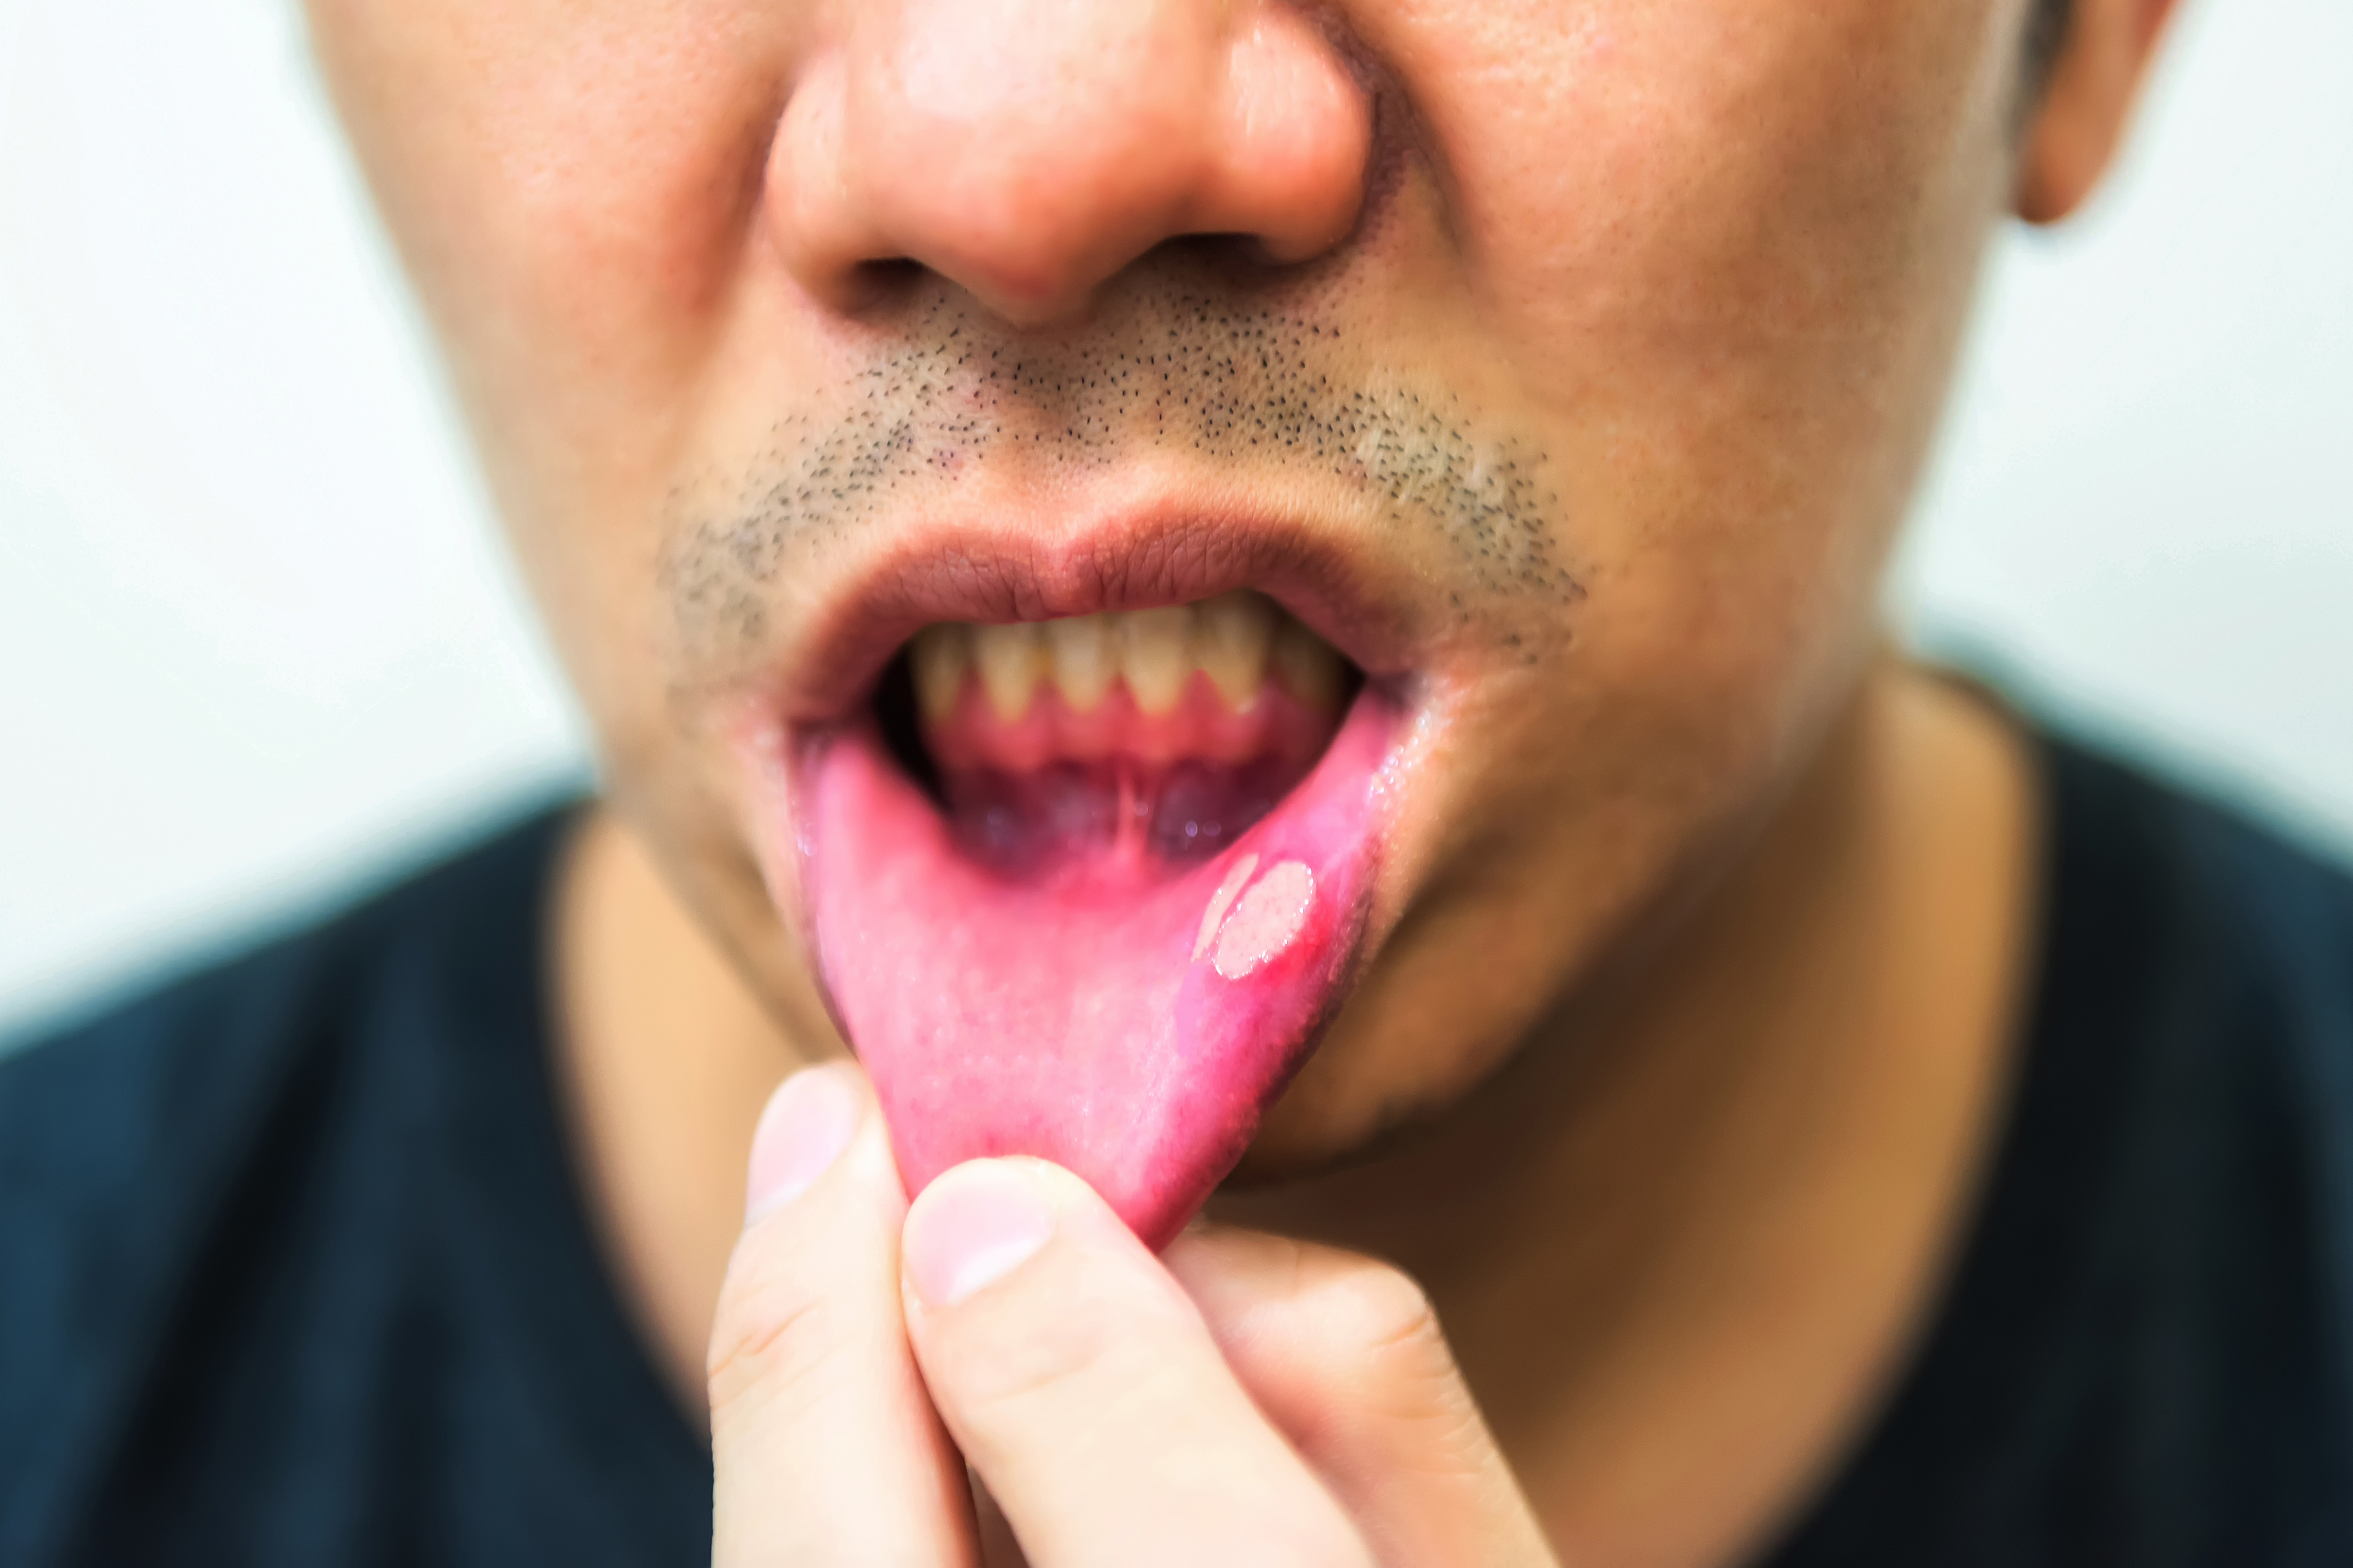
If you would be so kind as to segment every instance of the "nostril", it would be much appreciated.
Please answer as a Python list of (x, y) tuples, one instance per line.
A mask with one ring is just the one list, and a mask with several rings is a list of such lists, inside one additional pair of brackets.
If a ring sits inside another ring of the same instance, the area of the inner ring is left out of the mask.
[(851, 312), (899, 305), (918, 290), (932, 274), (923, 264), (906, 257), (883, 257), (858, 261), (846, 270), (844, 286), (835, 301), (837, 308)]
[(1179, 236), (1164, 242), (1154, 254), (1182, 267), (1196, 268), (1200, 276), (1219, 279), (1238, 290), (1261, 286), (1274, 275), (1291, 271), (1301, 266), (1298, 260), (1282, 254), (1266, 235), (1243, 232), (1217, 232)]
[(877, 287), (902, 288), (919, 279), (926, 270), (919, 262), (905, 257), (887, 257), (863, 260), (856, 264), (856, 269), (862, 279)]

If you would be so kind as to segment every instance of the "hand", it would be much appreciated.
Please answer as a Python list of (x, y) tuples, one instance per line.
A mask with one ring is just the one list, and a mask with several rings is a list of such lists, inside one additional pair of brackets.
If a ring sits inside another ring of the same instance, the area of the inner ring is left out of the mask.
[(714, 1562), (725, 1568), (759, 1564), (963, 1565), (1026, 1560), (1037, 1568), (1123, 1565), (1525, 1564), (1550, 1562), (1537, 1526), (1457, 1373), (1423, 1296), (1403, 1275), (1369, 1260), (1271, 1237), (1230, 1232), (1189, 1233), (1155, 1260), (1079, 1179), (1042, 1161), (980, 1161), (950, 1171), (909, 1206), (863, 1076), (840, 1065), (797, 1075), (765, 1112), (752, 1158), (752, 1216), (733, 1257), (714, 1328), (710, 1384), (715, 1472)]

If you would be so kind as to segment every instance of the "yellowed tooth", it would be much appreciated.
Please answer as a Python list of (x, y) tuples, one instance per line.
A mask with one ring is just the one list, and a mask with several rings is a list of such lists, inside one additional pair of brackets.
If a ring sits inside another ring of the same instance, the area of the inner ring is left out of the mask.
[(1273, 633), (1270, 658), (1276, 677), (1302, 705), (1327, 710), (1337, 707), (1342, 693), (1344, 667), (1336, 650), (1296, 621), (1283, 616)]
[(958, 625), (942, 624), (928, 626), (917, 634), (910, 648), (910, 665), (916, 695), (923, 716), (934, 723), (944, 721), (954, 711), (973, 661), (968, 628)]
[(982, 626), (972, 628), (974, 657), (984, 689), (993, 711), (1000, 720), (1010, 723), (1027, 712), (1042, 669), (1044, 649), (1038, 626), (1032, 623), (1004, 626)]
[(1193, 614), (1187, 605), (1126, 613), (1114, 618), (1122, 672), (1138, 708), (1146, 714), (1166, 714), (1176, 705), (1193, 667), (1190, 647)]
[(1088, 712), (1099, 706), (1118, 669), (1109, 626), (1102, 616), (1090, 616), (1049, 621), (1044, 626), (1050, 676), (1067, 703), (1074, 712)]
[(1245, 712), (1253, 704), (1263, 683), (1278, 611), (1262, 595), (1240, 590), (1210, 599), (1196, 606), (1198, 618), (1194, 642), (1195, 657), (1230, 710)]

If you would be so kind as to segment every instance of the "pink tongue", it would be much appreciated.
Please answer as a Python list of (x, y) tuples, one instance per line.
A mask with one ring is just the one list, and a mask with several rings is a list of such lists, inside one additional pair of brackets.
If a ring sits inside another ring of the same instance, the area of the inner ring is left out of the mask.
[(1149, 1245), (1170, 1239), (1245, 1151), (1264, 1109), (1296, 1069), (1352, 959), (1374, 856), (1374, 783), (1390, 727), (1385, 706), (1361, 699), (1314, 772), (1269, 815), (1214, 857), (1081, 867), (1044, 879), (1012, 879), (986, 866), (888, 755), (870, 726), (828, 741), (807, 760), (805, 881), (823, 973), (839, 1016), (877, 1088), (911, 1193), (965, 1159), (1021, 1152), (1051, 1160), (1083, 1176)]

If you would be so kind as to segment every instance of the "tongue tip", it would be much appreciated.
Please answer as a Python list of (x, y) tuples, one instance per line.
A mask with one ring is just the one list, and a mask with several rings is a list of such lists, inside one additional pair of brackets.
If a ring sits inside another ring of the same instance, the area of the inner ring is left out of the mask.
[(1153, 1253), (1163, 1251), (1200, 1211), (1215, 1190), (1240, 1160), (1255, 1129), (1255, 1117), (1251, 1128), (1241, 1131), (1231, 1152), (1186, 1173), (1164, 1173), (1154, 1182), (1124, 1191), (1097, 1189), (1110, 1207)]
[(1057, 1139), (976, 1139), (971, 1146), (946, 1151), (908, 1147), (921, 1140), (902, 1134), (907, 1120), (892, 1116), (885, 1110), (902, 1178), (911, 1198), (947, 1170), (970, 1159), (1019, 1155), (1042, 1159), (1068, 1169), (1090, 1185), (1127, 1227), (1154, 1252), (1161, 1251), (1184, 1229), (1241, 1157), (1255, 1132), (1256, 1116), (1219, 1141), (1218, 1146), (1192, 1151), (1188, 1158), (1142, 1168), (1123, 1168), (1089, 1149), (1064, 1146)]
[(1263, 1110), (1306, 1054), (1312, 1037), (1290, 1050), (1271, 1092), (1255, 1084), (1228, 1083), (1206, 1095), (1196, 1092), (1150, 1108), (1166, 1125), (1112, 1142), (1082, 1136), (1076, 1120), (1060, 1118), (1038, 1104), (1004, 1104), (997, 1115), (961, 1120), (942, 1118), (929, 1106), (925, 1085), (901, 1083), (886, 1064), (874, 1064), (877, 1087), (902, 1181), (911, 1198), (951, 1168), (973, 1159), (1024, 1156), (1050, 1161), (1079, 1175), (1150, 1249), (1158, 1252), (1178, 1235), (1240, 1161), (1257, 1134)]

